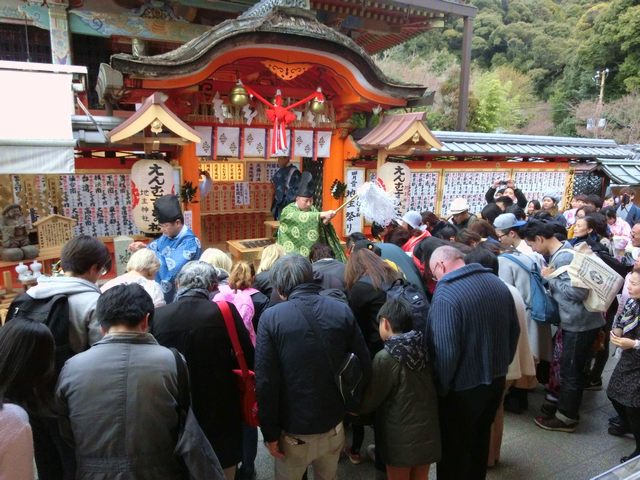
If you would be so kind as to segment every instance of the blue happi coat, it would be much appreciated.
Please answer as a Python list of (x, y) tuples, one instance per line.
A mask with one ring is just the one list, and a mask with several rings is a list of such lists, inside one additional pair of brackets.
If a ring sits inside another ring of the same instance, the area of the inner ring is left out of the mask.
[(201, 244), (199, 240), (192, 231), (185, 225), (177, 236), (172, 238), (163, 235), (149, 244), (149, 248), (155, 252), (160, 262), (160, 268), (156, 276), (156, 278), (162, 289), (166, 303), (171, 303), (175, 294), (175, 279), (184, 264), (190, 261), (199, 259), (201, 252)]

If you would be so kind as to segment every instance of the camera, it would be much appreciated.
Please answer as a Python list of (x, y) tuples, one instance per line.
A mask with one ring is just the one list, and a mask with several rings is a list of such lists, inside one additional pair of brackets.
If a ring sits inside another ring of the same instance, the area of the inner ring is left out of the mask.
[(502, 180), (498, 182), (500, 183), (498, 184), (502, 185), (506, 185), (508, 182), (506, 180)]

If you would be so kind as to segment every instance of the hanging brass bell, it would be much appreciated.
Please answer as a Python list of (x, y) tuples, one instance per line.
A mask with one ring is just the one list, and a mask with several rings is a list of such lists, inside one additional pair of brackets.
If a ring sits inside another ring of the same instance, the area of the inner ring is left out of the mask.
[(319, 114), (325, 111), (325, 102), (321, 101), (316, 98), (315, 98), (311, 101), (310, 106), (310, 111), (314, 113), (315, 114)]
[(249, 97), (247, 92), (243, 85), (239, 81), (231, 91), (229, 96), (231, 104), (237, 107), (242, 107), (248, 104), (249, 100)]

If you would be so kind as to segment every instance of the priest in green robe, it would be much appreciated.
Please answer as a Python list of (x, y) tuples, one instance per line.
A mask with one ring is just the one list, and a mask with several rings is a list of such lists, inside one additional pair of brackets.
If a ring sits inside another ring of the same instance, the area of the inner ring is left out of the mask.
[(329, 222), (337, 213), (331, 210), (321, 212), (313, 206), (313, 196), (314, 188), (312, 175), (308, 172), (303, 172), (297, 190), (295, 200), (284, 208), (280, 215), (280, 222), (278, 230), (277, 241), (288, 252), (296, 252), (308, 258), (313, 245), (318, 242), (325, 243), (331, 248), (337, 260), (345, 262), (346, 258), (341, 245), (333, 227)]

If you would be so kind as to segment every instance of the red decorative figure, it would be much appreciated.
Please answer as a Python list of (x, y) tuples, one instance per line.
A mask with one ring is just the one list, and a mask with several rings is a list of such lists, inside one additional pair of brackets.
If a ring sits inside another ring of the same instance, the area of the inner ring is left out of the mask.
[(286, 126), (296, 120), (296, 116), (291, 110), (314, 99), (320, 102), (324, 102), (325, 98), (320, 87), (313, 93), (299, 101), (285, 107), (282, 105), (283, 101), (281, 91), (278, 89), (273, 103), (269, 102), (259, 94), (249, 87), (245, 86), (250, 95), (254, 96), (265, 105), (269, 107), (266, 111), (267, 118), (273, 123), (273, 131), (271, 137), (271, 154), (275, 154), (278, 150), (283, 150), (287, 149)]

